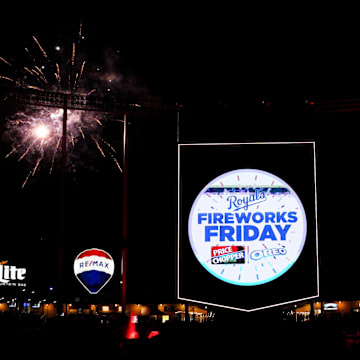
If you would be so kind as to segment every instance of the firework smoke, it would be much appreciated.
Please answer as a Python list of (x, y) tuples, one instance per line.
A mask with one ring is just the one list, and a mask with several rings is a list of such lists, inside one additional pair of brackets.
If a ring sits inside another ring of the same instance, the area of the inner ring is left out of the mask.
[[(57, 45), (50, 51), (44, 47), (38, 37), (32, 36), (32, 46), (25, 47), (25, 53), (29, 63), (18, 66), (4, 57), (0, 57), (0, 63), (8, 70), (9, 74), (0, 75), (0, 81), (18, 87), (47, 91), (73, 93), (85, 95), (98, 94), (100, 88), (102, 93), (110, 92), (115, 87), (119, 87), (122, 76), (114, 72), (114, 65), (109, 73), (103, 73), (98, 65), (95, 72), (87, 72), (87, 62), (81, 50), (81, 43), (84, 38), (82, 24), (80, 23), (79, 31), (76, 39), (69, 44), (69, 57), (64, 56), (67, 48)], [(62, 134), (63, 109), (34, 107), (26, 106), (22, 109), (18, 108), (16, 112), (9, 116), (4, 136), (11, 144), (11, 149), (6, 157), (17, 157), (18, 162), (28, 161), (32, 166), (22, 185), (23, 188), (36, 173), (40, 166), (47, 164), (48, 172), (52, 173), (56, 161), (60, 154)], [(104, 118), (104, 114), (75, 110), (67, 110), (67, 143), (68, 151), (74, 149), (81, 142), (92, 143), (102, 157), (110, 157), (118, 170), (122, 171), (114, 147), (101, 136)], [(108, 65), (103, 67), (107, 69)]]
[[(40, 164), (47, 164), (49, 174), (52, 173), (55, 161), (60, 155), (60, 147), (62, 138), (63, 114), (63, 109), (42, 108), (38, 109), (27, 107), (23, 111), (19, 111), (12, 115), (8, 121), (6, 135), (11, 140), (12, 148), (5, 158), (17, 156), (18, 162), (27, 161), (34, 165), (30, 170), (22, 186), (23, 188), (31, 177), (29, 176), (34, 176)], [(122, 171), (119, 163), (116, 158), (117, 154), (115, 149), (101, 136), (101, 121), (90, 112), (75, 110), (68, 110), (67, 119), (67, 137), (68, 151), (74, 149), (80, 141), (90, 141), (94, 143), (99, 153), (103, 157), (109, 156), (113, 161), (117, 168)]]

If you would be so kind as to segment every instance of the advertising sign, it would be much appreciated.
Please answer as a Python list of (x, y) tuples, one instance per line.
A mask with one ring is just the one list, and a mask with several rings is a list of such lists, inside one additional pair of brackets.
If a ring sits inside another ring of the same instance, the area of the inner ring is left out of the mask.
[(14, 265), (10, 265), (7, 260), (5, 260), (0, 262), (0, 286), (8, 286), (25, 287), (26, 285), (25, 279), (26, 273), (26, 268), (19, 268)]
[(77, 278), (86, 290), (91, 294), (97, 294), (110, 280), (113, 275), (114, 271), (114, 263), (113, 259), (110, 254), (103, 250), (93, 248), (82, 251), (75, 259), (74, 264), (74, 273)]
[(201, 265), (212, 275), (222, 280), (235, 285), (250, 286), (262, 284), (274, 280), (286, 272), (295, 262), (301, 253), (306, 237), (307, 228), (305, 211), (299, 198), (293, 189), (281, 179), (274, 175), (258, 169), (238, 169), (221, 175), (205, 186), (194, 201), (189, 218), (189, 239), (194, 253)]
[(179, 144), (178, 214), (178, 298), (186, 300), (247, 311), (251, 311), (319, 296), (317, 232), (315, 142), (301, 143), (252, 143), (224, 144)]
[(26, 287), (26, 283), (25, 279), (26, 275), (26, 268), (19, 268), (14, 265), (9, 264), (8, 260), (2, 260), (4, 261), (0, 261), (0, 286), (13, 287)]

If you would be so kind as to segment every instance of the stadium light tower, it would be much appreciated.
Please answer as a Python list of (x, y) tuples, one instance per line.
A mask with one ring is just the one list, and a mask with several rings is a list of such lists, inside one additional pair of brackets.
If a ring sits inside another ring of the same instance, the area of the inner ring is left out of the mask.
[[(60, 203), (59, 245), (58, 250), (58, 279), (61, 290), (63, 285), (63, 251), (65, 235), (65, 216), (66, 212), (65, 201), (65, 181), (67, 154), (67, 130), (68, 110), (94, 111), (106, 113), (118, 114), (123, 117), (123, 157), (122, 162), (123, 184), (123, 195), (122, 238), (121, 293), (122, 307), (125, 311), (126, 303), (126, 287), (127, 283), (126, 279), (127, 255), (127, 206), (128, 178), (127, 173), (128, 169), (127, 162), (127, 111), (132, 110), (137, 110), (141, 106), (135, 103), (131, 105), (116, 98), (103, 98), (59, 92), (53, 92), (41, 91), (33, 89), (17, 89), (0, 89), (1, 98), (12, 103), (33, 106), (49, 107), (62, 109), (61, 161)], [(43, 141), (51, 135), (49, 129), (43, 124), (39, 124), (33, 131), (33, 136)]]
[[(85, 95), (70, 93), (45, 91), (34, 89), (14, 88), (0, 88), (0, 99), (17, 105), (20, 104), (34, 106), (48, 107), (62, 109), (61, 164), (60, 212), (60, 218), (58, 268), (59, 283), (62, 284), (63, 264), (63, 250), (65, 234), (65, 205), (64, 201), (65, 197), (65, 180), (67, 152), (67, 130), (68, 110), (78, 110), (88, 112), (95, 112), (116, 114), (123, 117), (121, 121), (123, 124), (123, 152), (122, 163), (123, 185), (122, 191), (123, 201), (122, 230), (121, 294), (122, 307), (125, 311), (126, 304), (127, 272), (128, 227), (128, 154), (128, 116), (153, 112), (173, 112), (178, 106), (165, 104), (160, 101), (144, 99), (140, 100), (136, 98), (122, 98), (115, 96), (97, 97), (93, 95)], [(36, 135), (45, 141), (45, 137), (48, 136), (46, 127), (36, 129)]]

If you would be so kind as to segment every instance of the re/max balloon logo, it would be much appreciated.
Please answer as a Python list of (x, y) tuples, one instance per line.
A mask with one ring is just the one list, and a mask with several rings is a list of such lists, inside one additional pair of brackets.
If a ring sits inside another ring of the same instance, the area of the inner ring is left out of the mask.
[(74, 259), (74, 274), (86, 290), (91, 294), (97, 294), (110, 280), (113, 275), (115, 266), (114, 261), (110, 254), (102, 249), (92, 248), (83, 251)]

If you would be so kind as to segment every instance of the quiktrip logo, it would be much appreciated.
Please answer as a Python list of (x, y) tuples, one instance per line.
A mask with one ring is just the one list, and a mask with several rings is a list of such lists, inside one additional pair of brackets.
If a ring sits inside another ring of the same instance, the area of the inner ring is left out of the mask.
[(114, 272), (114, 262), (110, 254), (103, 250), (93, 248), (84, 251), (79, 254), (76, 258), (74, 262), (74, 273), (79, 281), (90, 294), (97, 294), (110, 280)]
[(249, 286), (263, 284), (282, 276), (296, 261), (300, 255), (306, 239), (307, 225), (305, 212), (302, 204), (296, 193), (285, 181), (270, 173), (255, 169), (239, 169), (222, 174), (204, 187), (195, 200), (190, 211), (188, 226), (189, 239), (193, 252), (198, 260), (210, 274), (226, 282), (237, 285)]

